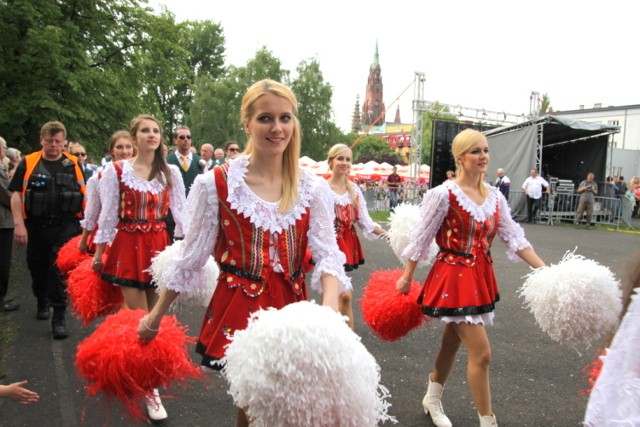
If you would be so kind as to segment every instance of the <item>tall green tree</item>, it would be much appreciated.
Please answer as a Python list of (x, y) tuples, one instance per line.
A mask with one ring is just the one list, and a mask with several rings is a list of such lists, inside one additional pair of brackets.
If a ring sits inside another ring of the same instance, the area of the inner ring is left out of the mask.
[(79, 138), (89, 146), (103, 143), (111, 132), (124, 126), (131, 117), (131, 112), (139, 110), (140, 81), (135, 58), (137, 50), (145, 41), (139, 29), (146, 26), (150, 15), (136, 0), (77, 0), (69, 3), (52, 0), (2, 0), (0, 4), (0, 20), (3, 24), (3, 35), (0, 39), (0, 111), (0, 128), (10, 144), (26, 152), (38, 148), (39, 130), (43, 123), (50, 120), (59, 120), (65, 123), (70, 137)]
[(151, 17), (152, 23), (145, 29), (149, 39), (143, 55), (144, 83), (144, 92), (149, 106), (157, 106), (159, 114), (163, 120), (165, 134), (169, 137), (177, 127), (185, 122), (194, 99), (194, 89), (196, 85), (196, 77), (207, 77), (213, 79), (224, 74), (224, 38), (220, 26), (210, 21), (187, 21), (176, 24), (174, 15), (164, 8), (160, 15)]
[(357, 144), (352, 148), (353, 154), (353, 163), (365, 163), (372, 160), (378, 163), (386, 162), (390, 164), (399, 164), (403, 162), (399, 155), (390, 148), (387, 142), (373, 135), (367, 135), (358, 140)]
[(297, 75), (291, 86), (298, 100), (298, 117), (300, 121), (302, 132), (302, 154), (315, 159), (325, 159), (329, 148), (337, 142), (337, 136), (342, 134), (332, 120), (332, 107), (331, 107), (333, 91), (330, 85), (325, 82), (318, 62), (315, 58), (308, 61), (301, 61), (296, 70)]
[(282, 68), (281, 61), (272, 54), (266, 47), (261, 47), (253, 58), (249, 60), (245, 66), (239, 67), (230, 66), (224, 75), (216, 78), (205, 76), (198, 78), (194, 87), (194, 101), (188, 114), (186, 120), (198, 144), (207, 142), (216, 147), (221, 147), (226, 140), (235, 140), (242, 144), (246, 142), (246, 138), (240, 116), (240, 106), (242, 97), (248, 88), (255, 82), (265, 78), (269, 78), (283, 82), (288, 82), (289, 72)]

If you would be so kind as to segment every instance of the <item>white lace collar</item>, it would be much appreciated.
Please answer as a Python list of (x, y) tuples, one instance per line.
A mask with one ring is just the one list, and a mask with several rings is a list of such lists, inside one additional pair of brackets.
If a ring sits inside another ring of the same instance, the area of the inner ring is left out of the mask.
[(155, 195), (161, 193), (165, 187), (156, 177), (149, 181), (143, 179), (135, 175), (134, 172), (133, 167), (130, 162), (125, 160), (123, 163), (122, 181), (127, 187), (140, 192), (148, 192)]
[(351, 204), (352, 202), (351, 197), (349, 191), (347, 191), (343, 194), (341, 195), (331, 190), (331, 192), (333, 196), (334, 203), (339, 205), (342, 206), (346, 206)]
[(263, 229), (273, 233), (282, 231), (295, 223), (305, 213), (305, 209), (310, 206), (311, 193), (310, 189), (312, 184), (310, 177), (303, 169), (299, 168), (298, 198), (287, 212), (283, 214), (278, 211), (280, 203), (269, 203), (258, 197), (247, 185), (244, 180), (251, 155), (244, 155), (235, 159), (229, 165), (227, 180), (228, 188), (228, 201), (232, 208), (236, 210), (251, 222), (255, 227)]
[(484, 221), (495, 213), (497, 206), (497, 202), (496, 187), (488, 187), (488, 195), (482, 205), (478, 205), (465, 194), (455, 181), (447, 181), (443, 184), (453, 193), (461, 207), (473, 217), (477, 221)]

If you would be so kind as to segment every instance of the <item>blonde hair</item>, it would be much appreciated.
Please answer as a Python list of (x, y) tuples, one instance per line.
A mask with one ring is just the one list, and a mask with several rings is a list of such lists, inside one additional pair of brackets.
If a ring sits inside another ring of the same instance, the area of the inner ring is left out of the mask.
[[(456, 161), (463, 155), (475, 144), (482, 141), (486, 141), (486, 137), (480, 132), (470, 128), (468, 128), (457, 134), (452, 143), (452, 153), (453, 157), (456, 162), (456, 174), (459, 178), (464, 176), (464, 168), (463, 170)], [(482, 196), (487, 196), (488, 191), (483, 181), (485, 174), (481, 174), (478, 178), (477, 187)]]
[(154, 152), (154, 156), (152, 164), (151, 173), (151, 178), (157, 178), (160, 182), (165, 183), (171, 189), (172, 182), (170, 169), (166, 161), (162, 147), (164, 144), (164, 136), (160, 122), (154, 117), (150, 115), (143, 114), (134, 118), (130, 123), (130, 134), (133, 142), (136, 140), (136, 135), (143, 121), (148, 120), (155, 122), (158, 126), (161, 135), (160, 139), (160, 143)]
[[(283, 154), (283, 175), (282, 196), (279, 209), (281, 213), (287, 212), (293, 205), (298, 196), (298, 160), (300, 155), (301, 145), (301, 133), (299, 121), (297, 117), (297, 99), (293, 92), (286, 86), (281, 83), (268, 79), (264, 79), (253, 84), (246, 92), (243, 97), (240, 110), (242, 123), (246, 128), (254, 112), (254, 104), (260, 97), (268, 93), (284, 98), (291, 103), (293, 115), (292, 119), (294, 124), (291, 139)], [(249, 137), (245, 151), (246, 154), (252, 154), (254, 147), (253, 138)]]
[[(329, 149), (327, 156), (327, 162), (331, 171), (333, 171), (333, 161), (337, 156), (346, 151), (352, 151), (347, 145), (339, 143), (340, 144), (336, 144)], [(345, 174), (345, 184), (350, 196), (352, 205), (357, 209), (359, 208), (359, 202), (356, 196), (355, 184), (350, 181)]]

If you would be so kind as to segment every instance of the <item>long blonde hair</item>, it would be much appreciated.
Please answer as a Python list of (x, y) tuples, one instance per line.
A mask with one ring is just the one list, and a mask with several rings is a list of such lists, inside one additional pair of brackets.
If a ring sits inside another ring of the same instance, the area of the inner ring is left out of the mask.
[[(347, 145), (339, 143), (340, 144), (336, 144), (329, 149), (327, 156), (327, 162), (331, 171), (333, 171), (333, 161), (337, 156), (346, 151), (352, 151)], [(357, 198), (355, 188), (355, 184), (350, 181), (345, 174), (345, 184), (351, 200), (351, 204), (357, 209), (359, 208), (359, 202)]]
[[(452, 143), (452, 153), (456, 166), (457, 176), (464, 177), (464, 169), (462, 169), (457, 161), (464, 154), (475, 144), (482, 141), (486, 141), (486, 137), (480, 132), (470, 128), (468, 128), (457, 134)], [(487, 197), (488, 191), (483, 181), (485, 174), (481, 174), (478, 178), (477, 187), (480, 193), (483, 197)]]
[(133, 142), (136, 140), (136, 135), (141, 125), (142, 121), (147, 120), (153, 121), (157, 124), (161, 134), (160, 143), (154, 152), (154, 156), (151, 169), (151, 178), (156, 178), (170, 188), (172, 187), (172, 182), (170, 169), (166, 161), (162, 147), (164, 144), (164, 137), (161, 124), (155, 117), (145, 114), (141, 114), (130, 121), (130, 134)]
[[(254, 113), (254, 104), (260, 97), (268, 93), (285, 98), (292, 104), (294, 128), (291, 135), (291, 139), (283, 154), (283, 175), (282, 196), (279, 209), (281, 213), (287, 212), (292, 207), (298, 196), (298, 160), (300, 155), (301, 145), (301, 133), (299, 121), (296, 115), (298, 109), (296, 96), (289, 88), (281, 83), (268, 79), (264, 79), (253, 84), (246, 92), (243, 97), (241, 105), (241, 119), (244, 126), (246, 127)], [(250, 136), (245, 151), (246, 154), (251, 154), (254, 149), (254, 143)]]

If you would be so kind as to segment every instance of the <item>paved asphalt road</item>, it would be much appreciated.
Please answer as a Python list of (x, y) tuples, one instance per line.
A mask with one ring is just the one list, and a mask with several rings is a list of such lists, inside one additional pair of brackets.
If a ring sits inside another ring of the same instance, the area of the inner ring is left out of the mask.
[[(496, 326), (488, 329), (493, 351), (491, 375), (494, 410), (500, 426), (580, 426), (588, 398), (576, 395), (587, 386), (580, 368), (593, 360), (600, 343), (588, 348), (573, 349), (554, 342), (536, 325), (532, 314), (523, 308), (516, 292), (529, 268), (523, 263), (512, 264), (507, 260), (502, 243), (497, 240), (492, 251), (502, 298), (496, 311)], [(71, 338), (61, 341), (52, 341), (49, 322), (35, 320), (35, 300), (31, 295), (26, 267), (10, 291), (22, 305), (20, 311), (2, 314), (16, 330), (15, 337), (8, 351), (5, 384), (27, 378), (30, 387), (41, 395), (39, 403), (24, 407), (9, 401), (0, 401), (0, 427), (27, 426), (75, 427), (80, 426), (132, 426), (116, 409), (106, 407), (104, 399), (86, 400), (83, 383), (75, 374), (74, 357), (76, 345), (93, 331), (95, 324), (83, 329), (76, 319), (70, 319)], [(394, 343), (383, 342), (374, 336), (363, 323), (356, 303), (356, 331), (369, 351), (375, 356), (382, 370), (382, 382), (391, 392), (391, 413), (397, 417), (399, 427), (432, 426), (431, 420), (423, 413), (420, 402), (424, 393), (426, 376), (433, 363), (443, 325), (436, 321)], [(524, 225), (528, 238), (547, 263), (557, 263), (566, 251), (578, 246), (578, 253), (606, 265), (620, 277), (631, 254), (640, 248), (639, 234), (580, 230), (563, 226)], [(168, 426), (233, 426), (235, 411), (223, 380), (217, 373), (208, 373), (205, 382), (169, 391), (176, 397), (163, 399), (170, 418), (161, 424)], [(466, 353), (461, 349), (457, 364), (446, 386), (443, 403), (447, 413), (455, 426), (477, 426), (478, 421), (466, 382)], [(362, 292), (362, 287), (372, 270), (397, 268), (399, 264), (389, 247), (383, 241), (365, 242), (367, 263), (353, 274), (356, 302)], [(198, 334), (202, 310), (180, 313), (179, 318), (190, 326), (192, 335)], [(424, 280), (427, 271), (419, 270), (415, 279)], [(16, 255), (23, 260), (24, 250)], [(198, 356), (192, 352), (195, 362)]]

